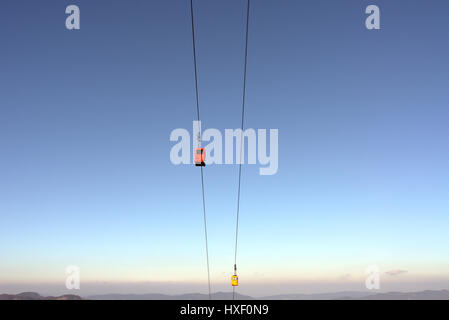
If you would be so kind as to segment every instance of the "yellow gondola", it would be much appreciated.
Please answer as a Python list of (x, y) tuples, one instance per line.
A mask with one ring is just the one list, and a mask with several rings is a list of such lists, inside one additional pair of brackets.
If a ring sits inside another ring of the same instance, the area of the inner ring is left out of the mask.
[(234, 286), (238, 286), (238, 276), (234, 274), (231, 278), (231, 285)]

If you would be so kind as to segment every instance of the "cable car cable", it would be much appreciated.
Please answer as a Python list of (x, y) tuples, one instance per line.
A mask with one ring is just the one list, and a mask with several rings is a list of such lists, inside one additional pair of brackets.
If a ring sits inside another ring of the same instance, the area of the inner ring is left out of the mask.
[[(246, 92), (247, 65), (248, 39), (249, 22), (250, 8), (250, 0), (247, 0), (246, 25), (246, 37), (245, 41), (244, 64), (244, 69), (242, 101), (241, 129), (242, 130), (241, 137), (240, 154), (239, 171), (238, 186), (237, 209), (236, 220), (235, 243), (234, 270), (234, 275), (238, 274), (237, 273), (237, 260), (238, 238), (239, 225), (240, 205), (240, 199), (241, 181), (242, 163), (243, 145), (244, 137), (243, 133), (245, 108)], [(233, 286), (233, 300), (235, 300), (235, 286)]]
[(195, 36), (194, 21), (193, 4), (193, 0), (190, 0), (191, 23), (192, 37), (193, 57), (194, 70), (195, 86), (196, 100), (197, 120), (200, 121), (199, 100), (198, 85), (197, 66), (196, 53)]
[[(195, 81), (196, 105), (197, 117), (198, 123), (200, 120), (199, 100), (198, 85), (197, 66), (196, 55), (195, 34), (194, 23), (193, 0), (190, 0), (191, 25), (192, 33), (193, 58)], [(208, 249), (207, 222), (205, 202), (205, 192), (203, 172), (203, 167), (201, 167), (201, 179), (203, 206), (203, 210), (204, 228), (205, 236), (206, 258), (207, 264), (208, 284), (208, 288), (209, 300), (211, 300), (211, 290), (210, 279), (209, 258)], [(199, 144), (201, 140), (199, 131)]]
[(203, 167), (201, 167), (201, 178), (202, 188), (203, 208), (204, 230), (205, 234), (206, 257), (207, 264), (208, 282), (208, 288), (209, 300), (211, 300), (211, 290), (210, 277), (209, 258), (208, 250), (207, 221), (205, 205), (204, 181), (203, 176)]

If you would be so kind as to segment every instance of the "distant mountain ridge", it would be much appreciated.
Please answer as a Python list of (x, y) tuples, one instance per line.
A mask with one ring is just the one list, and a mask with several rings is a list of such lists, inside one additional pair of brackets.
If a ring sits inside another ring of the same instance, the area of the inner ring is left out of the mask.
[(343, 291), (341, 292), (322, 293), (314, 294), (285, 294), (269, 296), (263, 297), (259, 299), (266, 300), (330, 300), (353, 299), (360, 299), (368, 296), (373, 294), (369, 292), (357, 291)]
[[(260, 297), (257, 298), (236, 293), (236, 300), (449, 300), (449, 290), (427, 290), (418, 292), (389, 292), (383, 293), (361, 292), (355, 291), (313, 294), (290, 294)], [(154, 294), (108, 294), (88, 296), (87, 299), (96, 300), (209, 300), (208, 294), (193, 293), (191, 294), (176, 295)], [(232, 300), (232, 292), (218, 292), (212, 294), (212, 300)]]
[(427, 291), (415, 292), (410, 292), (406, 293), (400, 292), (391, 292), (379, 294), (370, 295), (366, 297), (362, 298), (362, 300), (449, 300), (449, 290), (434, 291), (432, 290), (425, 290)]
[(80, 296), (68, 294), (69, 295), (53, 296), (41, 296), (40, 294), (33, 292), (22, 292), (24, 293), (16, 294), (17, 295), (11, 294), (0, 294), (0, 300), (84, 300)]
[[(449, 290), (426, 290), (417, 292), (389, 292), (381, 293), (361, 292), (355, 291), (313, 294), (290, 294), (261, 297), (257, 298), (236, 293), (235, 300), (449, 300)], [(0, 300), (209, 300), (208, 294), (194, 293), (178, 295), (154, 294), (110, 294), (94, 295), (83, 298), (77, 295), (43, 296), (34, 292), (25, 292), (18, 294), (0, 294)], [(212, 300), (232, 300), (232, 292), (216, 292), (211, 295)]]
[[(94, 300), (209, 300), (209, 294), (193, 293), (178, 295), (153, 294), (112, 294), (96, 295), (88, 296), (87, 299)], [(232, 300), (232, 292), (217, 292), (210, 295), (213, 300)], [(235, 293), (235, 300), (254, 300), (255, 298), (248, 296)]]

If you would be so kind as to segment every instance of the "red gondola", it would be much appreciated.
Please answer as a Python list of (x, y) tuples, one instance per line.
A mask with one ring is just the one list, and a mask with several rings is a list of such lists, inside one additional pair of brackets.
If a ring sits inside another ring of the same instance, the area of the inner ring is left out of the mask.
[(204, 167), (205, 165), (205, 153), (204, 148), (195, 148), (194, 152), (194, 156), (195, 166), (200, 166)]

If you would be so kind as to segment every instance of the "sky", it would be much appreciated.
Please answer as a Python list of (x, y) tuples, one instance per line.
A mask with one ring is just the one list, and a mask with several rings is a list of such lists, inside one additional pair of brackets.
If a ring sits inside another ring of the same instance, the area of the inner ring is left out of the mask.
[[(341, 0), (337, 1), (252, 0), (249, 33), (245, 128), (279, 130), (279, 167), (276, 175), (259, 176), (259, 165), (242, 165), (238, 263), (241, 294), (267, 294), (364, 290), (365, 269), (377, 265), (381, 273), (381, 290), (449, 289), (449, 126), (449, 49), (447, 17), (448, 1)], [(190, 131), (196, 115), (189, 0), (148, 1), (56, 1), (3, 0), (0, 7), (0, 292), (38, 291), (42, 293), (65, 292), (66, 266), (76, 265), (81, 269), (81, 293), (128, 292), (207, 292), (207, 280), (200, 172), (194, 165), (173, 165), (170, 161), (170, 133), (179, 127)], [(203, 129), (214, 128), (220, 130), (240, 128), (246, 1), (194, 0), (200, 106)], [(229, 278), (233, 271), (238, 165), (206, 165), (204, 175), (212, 291), (230, 291)], [(65, 27), (65, 8), (72, 3), (80, 6), (81, 29), (68, 31)], [(381, 30), (365, 29), (365, 7), (376, 3), (381, 10)]]

